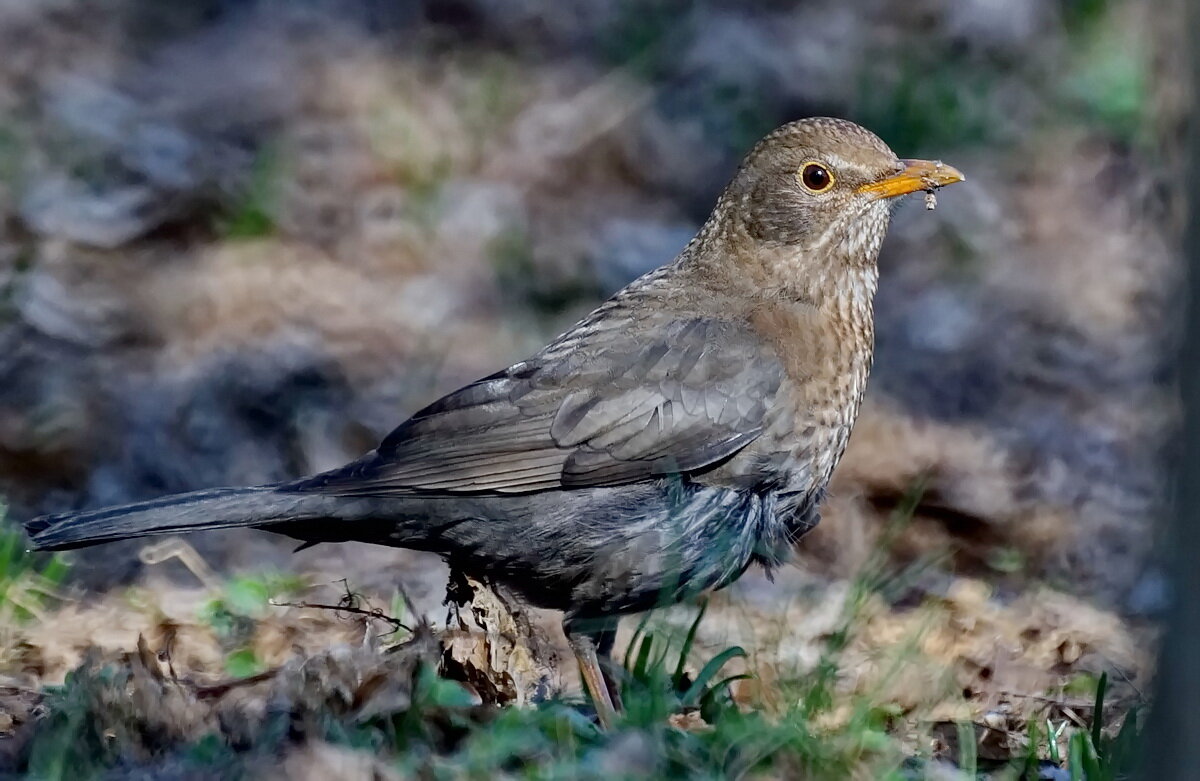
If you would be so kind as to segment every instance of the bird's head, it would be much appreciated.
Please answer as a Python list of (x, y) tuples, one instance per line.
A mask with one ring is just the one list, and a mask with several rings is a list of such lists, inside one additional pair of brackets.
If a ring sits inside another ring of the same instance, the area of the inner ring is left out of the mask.
[(965, 179), (957, 169), (940, 162), (899, 158), (877, 135), (851, 122), (832, 118), (810, 118), (787, 124), (762, 139), (747, 156), (722, 199), (739, 232), (770, 247), (786, 246), (807, 257), (823, 256), (854, 264), (872, 263), (879, 252), (895, 197), (914, 192), (929, 191)]

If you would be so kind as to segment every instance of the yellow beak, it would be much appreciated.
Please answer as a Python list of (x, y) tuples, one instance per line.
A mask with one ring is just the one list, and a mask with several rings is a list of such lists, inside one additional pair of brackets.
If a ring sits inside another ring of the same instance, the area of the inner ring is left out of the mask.
[(959, 170), (940, 161), (932, 161), (916, 159), (903, 160), (905, 167), (900, 173), (859, 187), (858, 192), (866, 194), (876, 199), (890, 198), (919, 191), (931, 191), (944, 186), (964, 181), (965, 177)]

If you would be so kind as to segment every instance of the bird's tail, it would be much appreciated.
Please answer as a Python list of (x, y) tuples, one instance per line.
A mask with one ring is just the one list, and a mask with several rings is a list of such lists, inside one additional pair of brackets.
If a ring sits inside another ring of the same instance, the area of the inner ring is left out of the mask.
[(228, 488), (196, 491), (133, 504), (90, 511), (43, 516), (25, 524), (35, 549), (56, 550), (83, 547), (108, 541), (143, 536), (237, 527), (267, 526), (282, 521), (314, 520), (329, 517), (329, 499), (320, 495), (280, 490), (273, 486)]

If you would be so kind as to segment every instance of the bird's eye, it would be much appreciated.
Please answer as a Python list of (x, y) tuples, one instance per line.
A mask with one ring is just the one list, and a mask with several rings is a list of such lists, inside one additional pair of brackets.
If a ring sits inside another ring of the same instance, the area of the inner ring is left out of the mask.
[(835, 180), (831, 172), (822, 164), (815, 162), (807, 162), (801, 167), (799, 177), (805, 188), (814, 193), (822, 193), (828, 191), (833, 185)]

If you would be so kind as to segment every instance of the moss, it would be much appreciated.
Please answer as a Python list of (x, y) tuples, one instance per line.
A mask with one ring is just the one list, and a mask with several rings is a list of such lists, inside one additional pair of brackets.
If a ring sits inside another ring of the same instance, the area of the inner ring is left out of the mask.
[(257, 152), (247, 184), (223, 216), (218, 219), (219, 233), (228, 239), (248, 239), (264, 237), (273, 234), (277, 225), (275, 215), (278, 204), (281, 160), (277, 147), (266, 145)]

